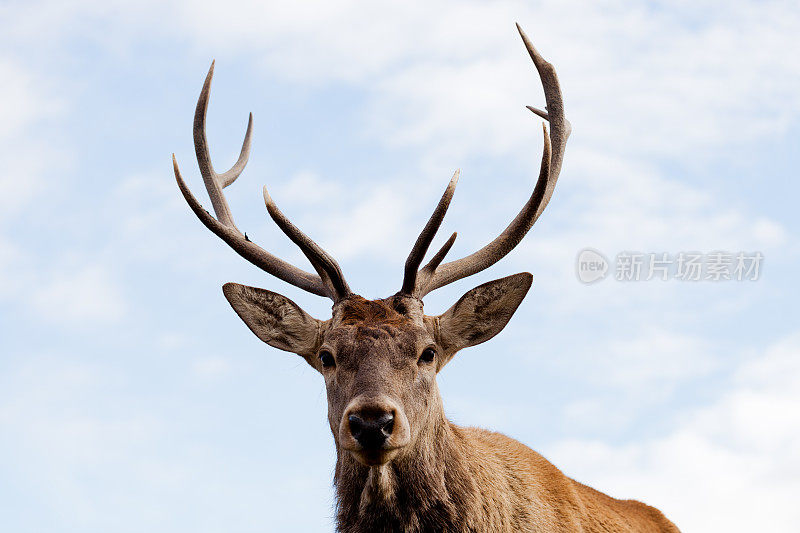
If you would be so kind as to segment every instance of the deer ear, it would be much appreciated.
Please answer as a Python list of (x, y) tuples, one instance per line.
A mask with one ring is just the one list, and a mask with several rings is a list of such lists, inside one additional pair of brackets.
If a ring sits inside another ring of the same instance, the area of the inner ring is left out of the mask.
[(524, 298), (531, 286), (533, 277), (530, 273), (520, 273), (483, 284), (467, 292), (449, 309), (438, 317), (437, 341), (445, 351), (443, 365), (459, 350), (485, 342), (499, 333), (506, 325)]
[(226, 298), (235, 311), (253, 333), (264, 342), (276, 348), (301, 355), (314, 367), (313, 360), (318, 342), (322, 322), (310, 316), (291, 300), (277, 293), (262, 289), (234, 283), (226, 283), (223, 287), (223, 292)]

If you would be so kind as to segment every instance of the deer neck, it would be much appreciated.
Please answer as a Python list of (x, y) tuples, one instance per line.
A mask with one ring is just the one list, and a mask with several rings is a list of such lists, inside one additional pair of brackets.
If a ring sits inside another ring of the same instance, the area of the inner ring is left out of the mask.
[(447, 524), (464, 515), (466, 507), (476, 492), (467, 465), (463, 442), (458, 430), (440, 412), (404, 454), (387, 464), (377, 467), (367, 467), (357, 462), (349, 453), (338, 450), (335, 477), (339, 530), (352, 532), (382, 530), (386, 528), (409, 531), (435, 529), (437, 524)]

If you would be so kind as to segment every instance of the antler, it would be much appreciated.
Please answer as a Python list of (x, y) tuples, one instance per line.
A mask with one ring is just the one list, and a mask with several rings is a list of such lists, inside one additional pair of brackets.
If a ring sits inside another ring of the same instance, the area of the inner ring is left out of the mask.
[(193, 131), (196, 154), (202, 177), (216, 216), (215, 218), (203, 208), (190, 191), (181, 176), (174, 154), (173, 159), (174, 171), (179, 188), (191, 209), (204, 225), (248, 261), (270, 274), (297, 287), (317, 295), (331, 297), (335, 302), (351, 293), (337, 262), (312, 240), (295, 226), (281, 213), (264, 188), (264, 196), (269, 214), (281, 229), (304, 253), (319, 275), (314, 275), (280, 259), (255, 244), (236, 227), (223, 190), (237, 179), (247, 164), (250, 150), (253, 119), (250, 115), (245, 137), (239, 158), (230, 170), (221, 174), (216, 173), (212, 165), (205, 129), (205, 123), (214, 66), (212, 62), (196, 106)]
[(438, 288), (486, 269), (507, 255), (524, 237), (544, 210), (552, 196), (561, 168), (566, 142), (571, 130), (571, 124), (565, 119), (561, 90), (554, 67), (544, 59), (534, 47), (518, 24), (517, 29), (538, 72), (544, 89), (547, 112), (528, 106), (529, 110), (550, 123), (550, 136), (544, 123), (544, 147), (539, 176), (531, 196), (514, 219), (499, 236), (479, 250), (463, 258), (439, 265), (455, 239), (454, 233), (427, 266), (417, 271), (432, 240), (441, 223), (454, 191), (458, 173), (453, 177), (435, 210), (416, 242), (407, 260), (401, 293), (412, 295), (419, 298)]

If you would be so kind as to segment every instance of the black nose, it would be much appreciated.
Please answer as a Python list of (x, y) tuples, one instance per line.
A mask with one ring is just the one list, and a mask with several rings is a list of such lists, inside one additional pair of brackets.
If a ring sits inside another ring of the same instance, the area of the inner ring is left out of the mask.
[(363, 415), (361, 416), (353, 414), (348, 416), (351, 434), (359, 443), (364, 449), (376, 449), (382, 446), (390, 436), (392, 432), (394, 424), (394, 415), (391, 413), (384, 413), (376, 417)]

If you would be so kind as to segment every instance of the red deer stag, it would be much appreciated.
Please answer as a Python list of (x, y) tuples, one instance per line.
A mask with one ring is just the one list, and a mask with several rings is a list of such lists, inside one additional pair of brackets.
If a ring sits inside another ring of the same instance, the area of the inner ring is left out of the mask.
[(227, 282), (222, 289), (226, 299), (252, 332), (268, 345), (300, 355), (324, 377), (328, 402), (328, 418), (338, 454), (335, 470), (338, 530), (345, 532), (412, 531), (662, 532), (678, 529), (657, 510), (635, 500), (617, 500), (568, 478), (535, 451), (504, 435), (480, 429), (459, 427), (446, 420), (435, 376), (459, 350), (485, 342), (503, 330), (531, 286), (532, 274), (520, 273), (472, 288), (441, 316), (424, 315), (422, 298), (433, 290), (486, 269), (508, 254), (524, 237), (550, 201), (559, 173), (571, 124), (565, 119), (560, 88), (554, 67), (544, 60), (518, 26), (521, 37), (543, 83), (547, 111), (528, 109), (551, 124), (549, 133), (544, 125), (544, 147), (540, 173), (534, 189), (521, 211), (498, 237), (468, 257), (442, 263), (455, 240), (455, 232), (423, 268), (419, 268), (451, 201), (458, 177), (456, 172), (408, 256), (401, 291), (385, 299), (367, 300), (351, 291), (336, 261), (286, 218), (264, 188), (264, 198), (269, 215), (309, 260), (317, 274), (297, 268), (256, 245), (237, 228), (222, 190), (236, 180), (248, 161), (252, 128), (252, 114), (238, 162), (224, 174), (214, 172), (204, 127), (214, 64), (207, 75), (195, 112), (194, 139), (199, 167), (217, 218), (206, 212), (188, 189), (172, 156), (178, 185), (189, 206), (204, 225), (248, 261), (272, 275), (309, 292), (333, 299), (332, 317), (324, 321), (313, 318), (287, 297), (267, 290)]

